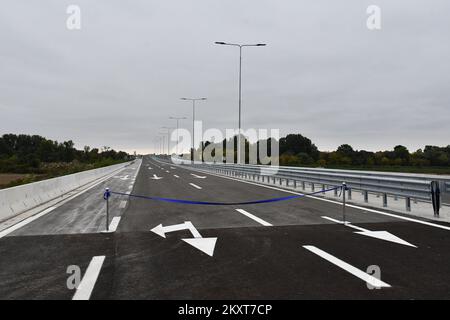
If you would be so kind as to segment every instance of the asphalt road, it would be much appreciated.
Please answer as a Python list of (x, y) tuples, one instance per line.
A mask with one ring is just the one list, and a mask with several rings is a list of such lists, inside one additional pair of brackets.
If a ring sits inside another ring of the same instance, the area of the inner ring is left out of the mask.
[[(346, 216), (351, 226), (338, 223), (342, 218), (342, 205), (337, 202), (305, 197), (286, 201), (251, 205), (209, 206), (167, 202), (113, 195), (111, 199), (111, 214), (121, 218), (116, 233), (99, 234), (105, 222), (101, 193), (106, 185), (116, 192), (131, 192), (136, 195), (197, 201), (238, 202), (284, 197), (292, 194), (285, 191), (194, 171), (171, 164), (165, 164), (145, 157), (135, 180), (133, 170), (109, 180), (0, 240), (0, 299), (71, 299), (75, 292), (66, 287), (68, 265), (77, 265), (85, 273), (93, 256), (106, 256), (92, 291), (90, 299), (450, 299), (450, 225), (432, 223), (423, 225), (424, 219), (411, 221), (390, 212), (373, 212), (368, 209), (347, 207)], [(193, 239), (216, 239), (213, 253), (208, 254), (181, 239)], [(166, 233), (164, 238), (150, 230), (160, 225), (168, 232), (170, 226), (179, 225), (179, 230)], [(380, 280), (387, 286), (380, 289), (369, 289), (366, 283)], [(381, 271), (381, 278), (376, 274), (368, 279), (364, 277), (369, 266)], [(375, 238), (371, 231), (385, 231), (376, 235), (385, 239)], [(407, 245), (385, 240), (405, 241)], [(127, 175), (131, 180), (123, 179)]]

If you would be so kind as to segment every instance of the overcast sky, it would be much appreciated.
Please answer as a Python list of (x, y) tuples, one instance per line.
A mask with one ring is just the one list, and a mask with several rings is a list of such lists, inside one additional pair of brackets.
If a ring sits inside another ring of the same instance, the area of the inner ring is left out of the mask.
[[(268, 47), (244, 48), (243, 69), (243, 128), (279, 128), (282, 134), (300, 133), (312, 139), (321, 150), (331, 150), (344, 143), (366, 150), (390, 149), (400, 143), (414, 150), (427, 144), (448, 145), (450, 141), (450, 2), (446, 0), (421, 1), (415, 0), (344, 0), (285, 1), (273, 0), (168, 0), (149, 1), (97, 0), (48, 1), (3, 0), (0, 5), (0, 133), (18, 133), (37, 134), (60, 141), (72, 139), (78, 148), (88, 145), (98, 147), (106, 145), (120, 150), (146, 152), (151, 151), (161, 126), (175, 126), (168, 116), (185, 116), (190, 118), (182, 123), (189, 129), (191, 124), (191, 104), (178, 99), (184, 96), (205, 96), (209, 101), (199, 103), (197, 116), (208, 127), (223, 129), (237, 127), (238, 93), (238, 48), (213, 45), (214, 41), (253, 43), (264, 42)], [(366, 28), (366, 9), (371, 3), (381, 7), (381, 31), (371, 31)], [(66, 9), (71, 3), (81, 7), (81, 30), (68, 31)]]

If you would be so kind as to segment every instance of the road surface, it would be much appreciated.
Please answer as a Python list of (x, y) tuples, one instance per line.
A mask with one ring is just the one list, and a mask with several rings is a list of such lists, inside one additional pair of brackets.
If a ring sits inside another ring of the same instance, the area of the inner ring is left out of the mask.
[[(429, 299), (450, 299), (450, 225), (403, 216), (390, 212), (354, 207), (346, 207), (346, 225), (342, 224), (342, 206), (337, 197), (335, 201), (306, 197), (277, 202), (248, 205), (205, 205), (168, 202), (113, 194), (110, 200), (112, 217), (121, 217), (115, 233), (100, 233), (106, 226), (103, 191), (106, 186), (114, 192), (153, 197), (195, 201), (234, 203), (291, 196), (291, 192), (276, 188), (200, 172), (145, 157), (141, 165), (137, 164), (19, 229), (0, 238), (0, 299), (72, 299), (77, 291), (67, 287), (68, 266), (79, 266), (83, 275), (95, 273), (95, 280), (90, 287), (82, 284), (90, 299)], [(92, 262), (93, 257), (105, 257), (96, 270)]]

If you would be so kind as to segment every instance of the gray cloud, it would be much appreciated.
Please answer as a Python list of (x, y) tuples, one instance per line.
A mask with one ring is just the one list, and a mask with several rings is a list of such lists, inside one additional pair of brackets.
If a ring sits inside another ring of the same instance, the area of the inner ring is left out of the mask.
[[(179, 100), (183, 96), (208, 96), (208, 101), (198, 105), (198, 118), (203, 120), (206, 127), (229, 128), (237, 125), (237, 74), (238, 53), (236, 48), (214, 46), (213, 41), (268, 42), (266, 48), (244, 48), (243, 112), (244, 128), (280, 128), (282, 133), (300, 132), (309, 137), (322, 149), (333, 149), (343, 143), (349, 143), (359, 149), (385, 149), (401, 143), (414, 150), (427, 144), (446, 145), (450, 143), (450, 91), (447, 87), (450, 82), (450, 22), (447, 17), (450, 5), (446, 0), (429, 2), (417, 0), (390, 1), (386, 0), (371, 1), (351, 0), (290, 1), (260, 0), (236, 1), (215, 0), (113, 1), (107, 0), (43, 1), (4, 0), (0, 13), (0, 67), (0, 94), (1, 134), (9, 132), (39, 134), (58, 140), (73, 139), (78, 147), (108, 145), (118, 149), (150, 151), (160, 126), (174, 126), (168, 116), (191, 116), (190, 104)], [(382, 8), (382, 30), (374, 32), (366, 29), (366, 7), (375, 3)], [(82, 11), (82, 31), (66, 30), (66, 9), (69, 4), (78, 4)], [(188, 118), (183, 125), (191, 126)]]

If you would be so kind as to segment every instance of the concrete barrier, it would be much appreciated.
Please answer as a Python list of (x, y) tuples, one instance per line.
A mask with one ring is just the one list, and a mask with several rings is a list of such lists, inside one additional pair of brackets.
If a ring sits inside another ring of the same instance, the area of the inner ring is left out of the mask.
[(53, 200), (67, 193), (130, 165), (130, 162), (110, 166), (81, 172), (28, 184), (6, 189), (0, 190), (0, 222), (4, 221), (17, 215)]

